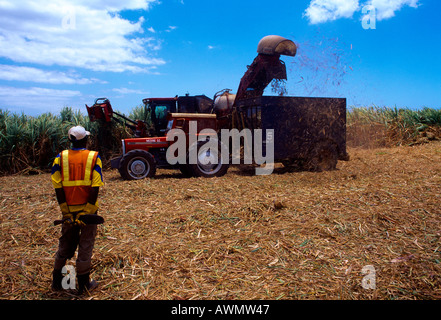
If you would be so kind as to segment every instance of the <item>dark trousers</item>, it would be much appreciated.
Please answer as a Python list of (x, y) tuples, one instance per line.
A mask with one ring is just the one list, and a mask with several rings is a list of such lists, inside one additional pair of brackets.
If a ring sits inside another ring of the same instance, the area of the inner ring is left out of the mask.
[(61, 270), (65, 265), (67, 260), (72, 258), (78, 247), (78, 253), (76, 263), (76, 274), (81, 275), (89, 273), (91, 268), (91, 261), (94, 244), (97, 231), (97, 225), (87, 225), (82, 227), (63, 224), (61, 232), (61, 236), (59, 239), (59, 246), (55, 257), (54, 270)]

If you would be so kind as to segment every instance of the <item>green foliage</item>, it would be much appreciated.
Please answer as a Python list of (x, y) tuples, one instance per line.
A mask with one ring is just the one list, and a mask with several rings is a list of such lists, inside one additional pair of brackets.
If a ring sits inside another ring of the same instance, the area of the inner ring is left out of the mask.
[(147, 121), (149, 120), (150, 116), (150, 112), (146, 110), (145, 106), (143, 105), (139, 105), (135, 107), (134, 107), (129, 114), (128, 118), (136, 120)]
[(347, 116), (347, 126), (354, 132), (359, 132), (357, 129), (370, 127), (374, 130), (369, 134), (383, 134), (382, 141), (390, 141), (385, 144), (391, 144), (400, 145), (404, 143), (410, 143), (422, 133), (430, 129), (436, 129), (441, 127), (441, 110), (426, 107), (418, 110), (412, 110), (408, 108), (386, 107), (370, 106), (372, 107), (353, 107), (348, 109)]
[(18, 115), (0, 109), (0, 173), (15, 173), (27, 170), (49, 170), (54, 159), (58, 153), (64, 149), (68, 148), (70, 144), (67, 138), (67, 133), (70, 127), (77, 125), (82, 125), (94, 135), (98, 132), (98, 124), (90, 122), (88, 116), (83, 115), (79, 110), (75, 111), (71, 107), (66, 107), (61, 110), (59, 115), (55, 115), (51, 113), (46, 113), (42, 114), (37, 117), (26, 116), (25, 114)]
[(151, 121), (151, 117), (150, 115), (151, 111), (147, 109), (144, 105), (139, 105), (134, 108), (133, 108), (129, 114), (128, 118), (135, 120), (140, 120), (146, 123), (147, 130), (148, 130), (154, 127)]
[(353, 107), (348, 110), (347, 119), (349, 125), (353, 123), (367, 124), (378, 123), (387, 126), (394, 124), (398, 124), (404, 128), (416, 128), (424, 125), (429, 126), (441, 126), (441, 110), (434, 109), (425, 107), (425, 108), (418, 110), (413, 110), (406, 108), (401, 108), (393, 107), (395, 108), (371, 106), (372, 107)]

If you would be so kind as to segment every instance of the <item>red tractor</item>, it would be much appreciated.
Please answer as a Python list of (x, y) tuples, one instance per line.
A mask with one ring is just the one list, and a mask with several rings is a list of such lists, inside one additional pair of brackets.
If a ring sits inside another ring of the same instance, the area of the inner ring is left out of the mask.
[[(295, 56), (297, 48), (293, 41), (277, 36), (267, 36), (260, 41), (257, 49), (258, 55), (243, 75), (236, 94), (231, 94), (229, 89), (222, 90), (211, 99), (204, 95), (194, 96), (177, 96), (173, 98), (149, 98), (143, 100), (145, 107), (149, 112), (154, 129), (150, 131), (143, 121), (129, 119), (113, 111), (108, 98), (97, 99), (92, 107), (87, 107), (91, 121), (99, 120), (107, 124), (118, 116), (129, 122), (134, 134), (134, 138), (122, 140), (123, 155), (111, 160), (112, 167), (118, 169), (123, 179), (131, 180), (153, 177), (158, 167), (180, 169), (186, 176), (205, 177), (217, 177), (226, 174), (230, 162), (221, 156), (221, 150), (225, 151), (225, 146), (219, 143), (220, 147), (216, 150), (207, 147), (209, 141), (214, 138), (218, 140), (220, 129), (258, 129), (275, 131), (274, 162), (280, 162), (287, 166), (293, 166), (317, 170), (334, 170), (338, 160), (349, 160), (346, 150), (346, 98), (314, 98), (275, 96), (263, 96), (264, 89), (274, 80), (283, 81), (287, 79), (285, 63), (279, 59), (281, 55)], [(167, 158), (167, 153), (175, 141), (166, 138), (171, 129), (180, 129), (185, 134), (187, 155), (192, 153), (197, 154), (197, 161), (188, 161), (188, 155), (175, 163), (170, 163)], [(192, 121), (197, 124), (197, 131), (192, 133), (188, 124)], [(210, 128), (215, 137), (200, 132)]]
[[(107, 123), (113, 119), (122, 123), (117, 116), (131, 123), (127, 125), (134, 131), (134, 138), (122, 140), (122, 155), (111, 160), (111, 167), (118, 169), (123, 179), (128, 180), (137, 180), (155, 176), (156, 167), (180, 169), (185, 176), (206, 177), (222, 176), (227, 172), (229, 165), (221, 160), (220, 154), (216, 150), (204, 149), (204, 143), (211, 137), (206, 134), (199, 134), (203, 129), (209, 129), (216, 133), (219, 128), (216, 114), (207, 113), (213, 108), (212, 100), (205, 96), (186, 96), (181, 97), (144, 99), (145, 106), (150, 112), (151, 121), (154, 125), (154, 130), (148, 135), (149, 130), (144, 122), (139, 120), (132, 120), (114, 111), (108, 99), (104, 98), (97, 99), (92, 107), (87, 108), (91, 121), (100, 121)], [(189, 151), (194, 149), (198, 151), (197, 163), (190, 164), (186, 159), (185, 163), (176, 163), (172, 165), (167, 161), (167, 150), (175, 141), (167, 141), (167, 133), (173, 129), (180, 129), (186, 136), (186, 147)], [(192, 122), (196, 124), (197, 131), (192, 133), (188, 126)], [(218, 160), (209, 162), (214, 155)], [(196, 142), (189, 146), (191, 140)]]
[[(179, 168), (184, 175), (198, 177), (208, 177), (221, 176), (227, 173), (229, 163), (222, 160), (220, 149), (210, 148), (207, 147), (207, 141), (211, 138), (217, 139), (217, 121), (216, 114), (167, 113), (167, 127), (163, 136), (141, 138), (125, 139), (123, 142), (123, 155), (117, 158), (111, 160), (112, 168), (117, 168), (123, 179), (130, 180), (137, 179), (141, 179), (154, 176), (157, 167), (166, 168)], [(171, 164), (167, 158), (167, 154), (171, 145), (177, 142), (167, 137), (167, 133), (175, 129), (180, 129), (184, 136), (185, 146), (185, 154), (182, 162)], [(189, 156), (193, 150), (197, 156), (197, 160), (193, 163), (189, 160)], [(190, 122), (195, 123), (197, 130), (193, 132), (189, 127)], [(213, 133), (211, 134), (202, 133), (201, 130), (211, 129)]]

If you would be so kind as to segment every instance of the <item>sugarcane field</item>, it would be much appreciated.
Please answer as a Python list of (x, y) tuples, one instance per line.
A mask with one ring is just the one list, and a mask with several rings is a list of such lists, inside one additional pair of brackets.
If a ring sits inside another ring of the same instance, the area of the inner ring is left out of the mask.
[[(297, 171), (276, 163), (273, 174), (257, 176), (248, 168), (235, 167), (222, 177), (207, 178), (187, 178), (180, 171), (159, 169), (154, 179), (124, 181), (116, 169), (104, 170), (104, 185), (100, 199), (100, 215), (105, 216), (105, 223), (99, 226), (93, 256), (93, 278), (99, 282), (99, 287), (83, 299), (216, 300), (255, 299), (440, 299), (440, 214), (439, 210), (441, 145), (438, 126), (429, 126), (414, 136), (398, 131), (401, 121), (381, 132), (379, 123), (361, 124), (362, 113), (370, 110), (359, 110), (348, 117), (348, 151), (351, 161), (339, 162), (336, 170), (321, 172)], [(53, 292), (50, 288), (52, 266), (60, 230), (52, 224), (60, 215), (49, 173), (25, 170), (1, 177), (0, 213), (1, 221), (1, 294), (3, 299), (71, 299), (76, 296), (68, 292)]]
[[(123, 314), (140, 307), (140, 315), (174, 319), (243, 317), (247, 316), (271, 319), (300, 316), (301, 301), (309, 314), (358, 316), (360, 312), (381, 312), (372, 305), (355, 304), (352, 313), (346, 305), (327, 302), (441, 301), (441, 66), (439, 59), (441, 43), (432, 37), (441, 33), (438, 15), (441, 3), (424, 0), (381, 0), (233, 1), (165, 1), (153, 0), (95, 1), (47, 0), (44, 4), (28, 0), (0, 0), (0, 301), (17, 316), (24, 312), (93, 315), (83, 307), (89, 307), (101, 317), (115, 307)], [(393, 317), (408, 314), (405, 304), (390, 304)], [(427, 315), (428, 309), (408, 304), (412, 309)], [(133, 301), (124, 306), (114, 301)]]

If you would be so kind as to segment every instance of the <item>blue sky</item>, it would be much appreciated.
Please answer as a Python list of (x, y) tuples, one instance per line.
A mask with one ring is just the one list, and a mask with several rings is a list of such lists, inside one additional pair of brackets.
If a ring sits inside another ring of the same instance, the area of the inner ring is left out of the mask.
[(109, 0), (41, 0), (1, 0), (0, 5), (0, 109), (33, 115), (49, 112), (57, 113), (64, 105), (85, 111), (85, 104), (93, 104), (95, 98), (108, 97), (115, 109), (127, 113), (147, 97), (170, 97), (184, 94), (213, 96), (217, 91), (227, 88), (236, 91), (242, 76), (257, 54), (256, 50), (259, 40), (266, 35), (275, 34), (291, 39), (299, 45), (297, 57), (282, 57), (286, 64), (288, 72), (287, 90), (289, 95), (347, 97), (349, 106), (393, 106), (417, 109), (422, 107), (441, 108), (441, 23), (439, 17), (441, 2), (434, 0), (299, 0), (262, 1), (130, 0), (125, 1)]

